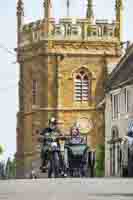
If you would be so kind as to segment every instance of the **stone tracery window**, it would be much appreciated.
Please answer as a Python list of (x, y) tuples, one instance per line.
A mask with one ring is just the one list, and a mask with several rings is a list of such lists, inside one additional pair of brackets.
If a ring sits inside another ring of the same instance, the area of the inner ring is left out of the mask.
[(88, 101), (90, 97), (90, 93), (91, 85), (90, 87), (91, 81), (90, 76), (87, 70), (82, 69), (80, 70), (75, 74), (74, 79), (74, 100), (77, 101)]

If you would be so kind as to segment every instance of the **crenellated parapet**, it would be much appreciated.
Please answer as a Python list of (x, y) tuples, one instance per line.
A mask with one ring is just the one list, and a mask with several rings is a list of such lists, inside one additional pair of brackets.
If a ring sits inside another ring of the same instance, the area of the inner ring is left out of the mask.
[(90, 23), (88, 19), (75, 19), (75, 20), (71, 18), (61, 18), (57, 24), (53, 18), (49, 19), (49, 32), (47, 35), (46, 28), (46, 21), (45, 19), (36, 21), (37, 22), (30, 23), (23, 26), (21, 30), (21, 46), (29, 45), (30, 44), (45, 40), (83, 40), (87, 41), (92, 40), (97, 40), (114, 41), (118, 41), (118, 38), (116, 32), (116, 25), (115, 21), (110, 22), (107, 20), (96, 20), (95, 23)]

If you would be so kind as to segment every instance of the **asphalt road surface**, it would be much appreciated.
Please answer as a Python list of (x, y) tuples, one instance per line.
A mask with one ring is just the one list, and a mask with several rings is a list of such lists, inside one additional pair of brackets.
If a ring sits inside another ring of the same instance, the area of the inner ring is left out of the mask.
[(8, 180), (0, 181), (0, 200), (133, 200), (133, 179), (128, 179), (106, 178), (96, 179), (98, 178), (90, 179), (91, 178), (83, 179), (74, 178), (76, 179), (65, 178), (67, 179), (43, 179), (27, 180), (29, 179), (21, 180)]

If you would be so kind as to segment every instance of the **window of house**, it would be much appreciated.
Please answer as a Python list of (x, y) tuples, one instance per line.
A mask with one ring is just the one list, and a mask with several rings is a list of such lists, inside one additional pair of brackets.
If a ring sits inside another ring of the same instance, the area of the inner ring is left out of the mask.
[(117, 119), (118, 118), (119, 110), (119, 94), (115, 94), (113, 95), (112, 96), (112, 106), (113, 110), (112, 108), (113, 112), (113, 119)]
[(90, 80), (87, 72), (81, 70), (78, 74), (77, 72), (74, 79), (74, 99), (77, 101), (88, 101), (90, 96)]
[(126, 112), (132, 112), (132, 107), (133, 103), (132, 105), (131, 93), (130, 89), (126, 89)]
[(127, 89), (125, 87), (124, 92), (124, 111), (127, 112)]
[(127, 108), (126, 109), (127, 105), (127, 93), (126, 88), (122, 88), (120, 94), (120, 113), (123, 114), (126, 112)]
[(36, 104), (37, 90), (37, 80), (33, 80), (32, 83), (32, 102), (34, 106)]

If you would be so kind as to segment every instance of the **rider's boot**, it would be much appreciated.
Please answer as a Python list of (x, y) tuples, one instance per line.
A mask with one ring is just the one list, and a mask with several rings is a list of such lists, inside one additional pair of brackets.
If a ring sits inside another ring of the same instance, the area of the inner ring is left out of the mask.
[(67, 177), (67, 173), (64, 173), (64, 177)]
[(46, 172), (47, 168), (47, 164), (45, 160), (43, 160), (41, 167), (40, 165), (40, 169), (44, 174)]
[(61, 176), (64, 176), (64, 171), (61, 171)]

